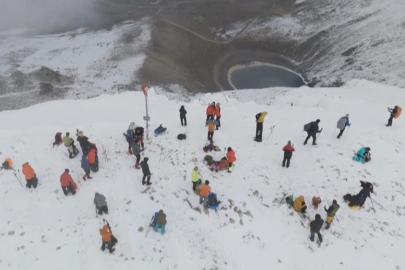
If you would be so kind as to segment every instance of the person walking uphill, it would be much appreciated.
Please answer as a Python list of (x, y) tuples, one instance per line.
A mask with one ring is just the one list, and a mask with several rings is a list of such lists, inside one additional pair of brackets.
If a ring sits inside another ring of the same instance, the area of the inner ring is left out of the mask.
[(30, 189), (32, 185), (34, 188), (34, 190), (37, 186), (38, 182), (35, 172), (28, 162), (27, 162), (22, 165), (22, 171), (25, 177), (27, 184), (26, 182), (26, 187)]
[(340, 131), (337, 137), (339, 140), (342, 135), (343, 135), (343, 131), (344, 132), (346, 127), (350, 127), (349, 114), (346, 114), (346, 116), (340, 118), (337, 123), (337, 127)]
[(237, 159), (236, 158), (234, 150), (230, 147), (228, 147), (226, 157), (229, 163), (228, 167), (228, 171), (230, 174), (233, 170), (233, 166)]
[(204, 208), (207, 208), (208, 198), (208, 196), (211, 191), (211, 187), (209, 186), (209, 182), (207, 179), (204, 184), (200, 186), (200, 204), (204, 203), (203, 204)]
[(334, 199), (333, 202), (331, 206), (330, 206), (327, 210), (325, 205), (324, 209), (327, 213), (326, 221), (327, 227), (326, 225), (325, 229), (329, 229), (332, 222), (336, 214), (336, 213), (340, 207), (337, 203), (336, 199), (335, 201)]
[(67, 197), (70, 192), (73, 195), (75, 195), (77, 187), (77, 185), (73, 180), (70, 174), (69, 173), (69, 169), (65, 169), (64, 173), (61, 175), (60, 180), (61, 185), (63, 192)]
[(85, 181), (88, 179), (92, 179), (92, 177), (90, 177), (90, 166), (86, 156), (84, 154), (82, 157), (81, 164), (81, 168), (85, 171), (85, 175), (81, 178)]
[(187, 121), (186, 117), (187, 111), (186, 111), (184, 106), (181, 106), (180, 111), (179, 109), (180, 115), (181, 125), (183, 126), (187, 126)]
[(220, 103), (217, 103), (215, 108), (216, 122), (216, 130), (218, 130), (221, 125), (220, 121), (221, 117), (221, 112)]
[(390, 117), (388, 121), (387, 127), (392, 126), (392, 122), (394, 118), (395, 118), (395, 119), (399, 117), (402, 111), (402, 108), (401, 108), (397, 106), (396, 105), (393, 109), (389, 108), (388, 109), (389, 113), (390, 111)]
[(215, 112), (215, 102), (211, 102), (213, 103), (209, 104), (206, 110), (206, 116), (207, 114), (206, 123), (206, 127), (208, 124), (208, 120), (214, 120)]
[(166, 216), (162, 209), (158, 211), (160, 212), (156, 212), (155, 215), (155, 225), (153, 229), (156, 233), (158, 230), (159, 229), (161, 229), (161, 235), (164, 235), (165, 233), (165, 227), (167, 223)]
[(108, 208), (105, 196), (96, 192), (95, 191), (95, 196), (93, 201), (95, 205), (99, 215), (102, 215), (103, 213), (108, 214)]
[(319, 129), (319, 125), (320, 121), (318, 118), (317, 120), (308, 124), (304, 126), (304, 130), (307, 131), (308, 135), (306, 139), (305, 140), (304, 145), (306, 145), (309, 138), (312, 137), (313, 140), (312, 145), (317, 145), (316, 140), (316, 134), (322, 132), (322, 128), (320, 131)]
[(319, 214), (316, 214), (315, 216), (315, 220), (310, 222), (310, 239), (313, 243), (314, 239), (316, 233), (317, 233), (319, 242), (322, 243), (323, 240), (320, 231), (321, 227), (322, 228), (324, 221)]
[(136, 169), (140, 169), (139, 165), (140, 159), (140, 153), (144, 151), (144, 149), (141, 150), (139, 145), (139, 141), (136, 139), (132, 142), (131, 146), (133, 155), (135, 155), (136, 159), (135, 167)]
[[(149, 159), (146, 156), (143, 161), (141, 163), (142, 173), (143, 171), (142, 185), (148, 184), (146, 185), (151, 185), (150, 181), (151, 177), (151, 174), (148, 163), (147, 163)], [(147, 182), (145, 182), (145, 179), (147, 179)]]
[(258, 142), (262, 142), (263, 124), (264, 120), (268, 113), (266, 112), (261, 112), (256, 115), (256, 134), (255, 141)]
[[(290, 160), (292, 157), (293, 153), (295, 150), (296, 149), (292, 146), (291, 141), (288, 141), (287, 145), (283, 147), (284, 154), (284, 158), (282, 163), (282, 167), (284, 167), (286, 166), (288, 169), (290, 165)], [(286, 163), (287, 161), (287, 165)]]

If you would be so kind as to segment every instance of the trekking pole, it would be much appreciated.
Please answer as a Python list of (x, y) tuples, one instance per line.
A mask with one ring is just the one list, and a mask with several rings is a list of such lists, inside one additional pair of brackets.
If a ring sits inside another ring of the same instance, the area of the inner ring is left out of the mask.
[(19, 179), (18, 178), (16, 172), (14, 172), (14, 175), (19, 183), (20, 183), (21, 187), (23, 187), (23, 185)]
[(145, 239), (147, 237), (152, 226), (153, 222), (155, 216), (153, 215), (151, 219), (148, 227), (145, 234)]
[(370, 198), (374, 212), (376, 212), (375, 208), (373, 204), (373, 200), (370, 195)]
[(350, 129), (350, 125), (348, 128), (348, 130), (345, 135), (345, 139), (346, 138), (348, 133), (349, 133)]
[(278, 204), (278, 208), (279, 208), (281, 204), (283, 201), (283, 200), (287, 194), (288, 193), (283, 193), (283, 195), (284, 195), (280, 201), (279, 206)]
[(377, 206), (378, 205), (386, 211), (388, 210), (386, 209), (379, 203), (371, 198), (371, 197), (370, 195), (370, 199), (375, 202), (376, 202)]

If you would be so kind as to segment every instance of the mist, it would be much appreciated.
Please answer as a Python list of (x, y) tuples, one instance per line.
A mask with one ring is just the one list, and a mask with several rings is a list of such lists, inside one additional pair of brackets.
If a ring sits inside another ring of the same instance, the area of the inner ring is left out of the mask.
[(96, 10), (96, 4), (102, 0), (0, 0), (0, 31), (18, 29), (24, 29), (31, 32), (42, 33), (54, 33), (67, 31), (83, 27), (90, 27), (96, 24), (98, 17)]

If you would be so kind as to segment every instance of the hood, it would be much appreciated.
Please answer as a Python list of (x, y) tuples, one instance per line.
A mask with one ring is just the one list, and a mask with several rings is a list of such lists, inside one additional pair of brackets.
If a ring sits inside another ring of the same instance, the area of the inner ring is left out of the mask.
[(303, 202), (304, 200), (304, 195), (303, 197), (302, 195), (298, 197), (298, 201)]
[(150, 158), (145, 157), (144, 159), (144, 163), (145, 161), (147, 163), (149, 159)]
[(315, 215), (315, 220), (319, 221), (321, 218), (322, 217), (318, 214)]

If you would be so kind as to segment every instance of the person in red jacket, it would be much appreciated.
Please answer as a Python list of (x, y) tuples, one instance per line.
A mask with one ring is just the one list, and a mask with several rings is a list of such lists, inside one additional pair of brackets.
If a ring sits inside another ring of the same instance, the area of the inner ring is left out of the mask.
[[(285, 167), (285, 165), (288, 169), (290, 165), (290, 160), (295, 149), (291, 143), (291, 141), (288, 141), (288, 144), (285, 146), (284, 146), (282, 150), (284, 151), (284, 160), (283, 158), (282, 166)], [(287, 163), (287, 164), (284, 163), (288, 162)]]
[(229, 163), (228, 170), (229, 173), (231, 173), (233, 169), (233, 165), (236, 160), (236, 158), (234, 150), (230, 147), (228, 147), (226, 156)]
[(214, 120), (215, 114), (215, 102), (211, 102), (213, 103), (209, 104), (206, 110), (206, 116), (207, 114), (206, 123), (206, 127), (208, 124), (208, 120)]
[(217, 103), (215, 108), (216, 122), (216, 129), (217, 131), (220, 126), (221, 128), (220, 118), (221, 120), (221, 112), (220, 103)]
[(72, 195), (75, 195), (77, 187), (77, 185), (73, 180), (70, 174), (69, 173), (69, 169), (65, 169), (64, 173), (61, 175), (60, 180), (61, 185), (63, 192), (67, 197), (69, 193), (72, 193)]

